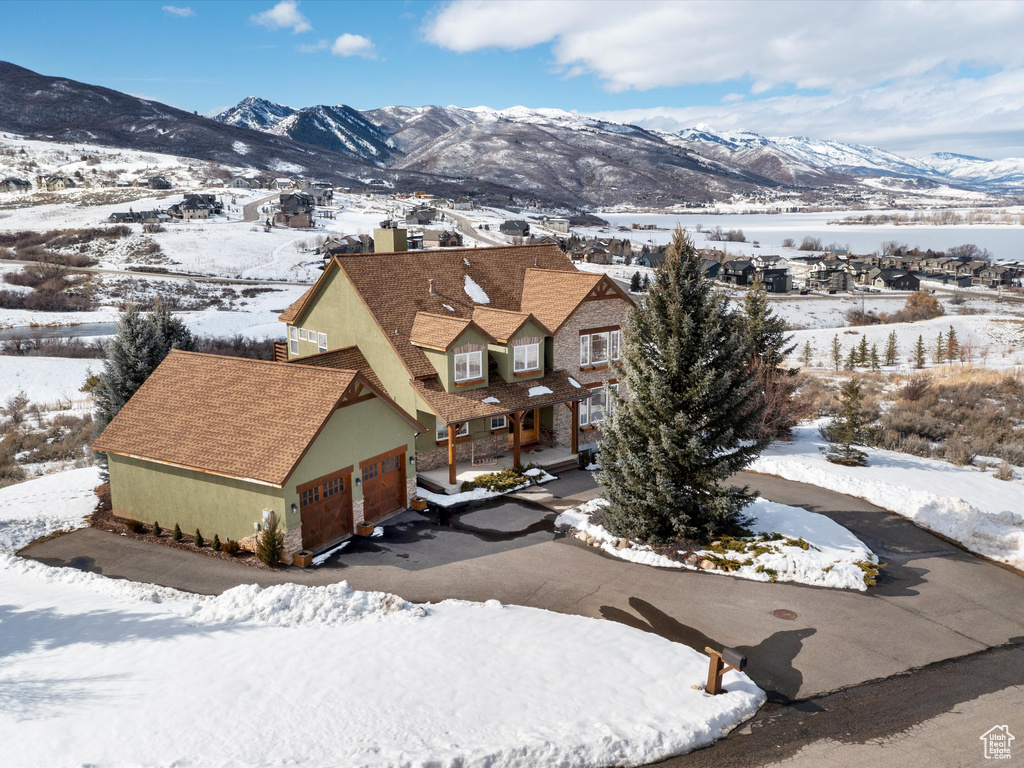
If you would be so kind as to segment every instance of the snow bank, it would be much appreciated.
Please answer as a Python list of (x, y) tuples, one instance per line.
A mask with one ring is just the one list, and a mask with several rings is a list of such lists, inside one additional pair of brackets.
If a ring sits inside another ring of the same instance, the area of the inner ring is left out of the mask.
[[(740, 561), (751, 560), (750, 564), (741, 566), (729, 572), (732, 576), (759, 581), (788, 581), (827, 587), (866, 590), (864, 573), (856, 562), (863, 561), (877, 563), (877, 557), (850, 532), (829, 518), (800, 508), (759, 499), (742, 511), (753, 520), (750, 527), (757, 533), (778, 534), (791, 540), (801, 540), (807, 544), (806, 548), (782, 540), (770, 542), (772, 551), (757, 555), (726, 552), (724, 556)], [(590, 517), (608, 503), (605, 499), (596, 499), (559, 514), (555, 526), (568, 526), (577, 530), (578, 537), (616, 557), (636, 563), (661, 567), (697, 569), (696, 565), (683, 563), (654, 552), (651, 547), (616, 537), (601, 526), (591, 522)], [(699, 559), (721, 557), (722, 553), (704, 550), (695, 552)], [(708, 572), (723, 573), (720, 568)]]
[(861, 498), (911, 519), (920, 525), (957, 541), (974, 552), (1024, 569), (1024, 517), (1018, 510), (1024, 509), (1024, 487), (1018, 482), (997, 480), (991, 475), (974, 469), (957, 467), (944, 462), (888, 451), (868, 448), (869, 466), (860, 468), (837, 465), (825, 460), (819, 449), (827, 445), (818, 432), (819, 422), (797, 426), (792, 442), (772, 444), (752, 466), (751, 470), (811, 484)]

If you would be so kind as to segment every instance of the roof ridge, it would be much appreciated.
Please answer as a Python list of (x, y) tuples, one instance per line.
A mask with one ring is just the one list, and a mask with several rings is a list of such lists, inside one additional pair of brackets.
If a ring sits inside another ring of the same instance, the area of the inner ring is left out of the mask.
[(248, 358), (230, 355), (223, 355), (212, 353), (178, 349), (171, 349), (168, 356), (172, 354), (193, 357), (198, 357), (250, 364), (262, 364), (271, 366), (336, 372), (349, 373), (357, 373), (359, 371), (328, 368), (317, 366), (299, 364), (289, 361), (266, 360), (257, 358)]
[(421, 310), (417, 310), (414, 316), (423, 316), (440, 318), (447, 321), (450, 320), (455, 320), (468, 323), (473, 322), (471, 318), (467, 318), (456, 315), (449, 315)]

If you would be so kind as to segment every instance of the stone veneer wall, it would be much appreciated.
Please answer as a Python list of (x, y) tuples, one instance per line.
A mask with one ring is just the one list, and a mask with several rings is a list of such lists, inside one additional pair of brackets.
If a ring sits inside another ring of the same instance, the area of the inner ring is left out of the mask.
[[(457, 461), (469, 462), (475, 456), (479, 458), (493, 458), (508, 452), (508, 438), (506, 432), (480, 439), (464, 441), (456, 444), (456, 455)], [(417, 453), (416, 466), (419, 471), (426, 471), (446, 466), (448, 462), (448, 454), (447, 443), (435, 450)]]
[[(626, 301), (617, 297), (613, 299), (585, 301), (557, 332), (554, 338), (553, 361), (555, 370), (563, 370), (583, 385), (602, 382), (612, 378), (617, 378), (611, 368), (588, 371), (581, 370), (579, 362), (579, 336), (582, 329), (615, 326), (624, 328), (630, 307)], [(558, 446), (567, 449), (571, 449), (571, 414), (568, 408), (557, 405), (554, 410), (554, 439)], [(600, 441), (600, 433), (598, 429), (580, 430), (578, 440), (580, 446)], [(620, 387), (620, 394), (625, 396), (624, 387)]]

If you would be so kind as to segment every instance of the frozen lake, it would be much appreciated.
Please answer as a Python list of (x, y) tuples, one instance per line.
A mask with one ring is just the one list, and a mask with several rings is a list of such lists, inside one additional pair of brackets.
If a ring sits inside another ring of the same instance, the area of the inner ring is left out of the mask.
[[(666, 229), (655, 231), (631, 231), (628, 237), (636, 243), (662, 244), (670, 240), (672, 230), (677, 223), (694, 233), (699, 225), (706, 230), (720, 226), (723, 230), (742, 229), (746, 237), (747, 243), (724, 243), (730, 252), (751, 254), (753, 241), (759, 241), (762, 252), (778, 252), (786, 238), (792, 238), (798, 246), (805, 236), (819, 237), (826, 246), (832, 243), (848, 248), (854, 253), (869, 253), (880, 250), (883, 242), (893, 240), (923, 249), (944, 250), (956, 245), (971, 243), (988, 250), (998, 259), (1024, 259), (1024, 227), (1017, 225), (988, 225), (984, 224), (953, 226), (915, 225), (841, 225), (827, 223), (850, 216), (861, 216), (871, 213), (898, 213), (898, 211), (841, 211), (833, 212), (766, 214), (721, 214), (697, 213), (663, 214), (599, 213), (614, 226), (603, 230), (603, 234), (624, 235), (615, 231), (619, 225), (629, 227), (631, 223), (655, 224)], [(600, 231), (587, 227), (587, 233)], [(1021, 209), (1007, 209), (1019, 213)]]

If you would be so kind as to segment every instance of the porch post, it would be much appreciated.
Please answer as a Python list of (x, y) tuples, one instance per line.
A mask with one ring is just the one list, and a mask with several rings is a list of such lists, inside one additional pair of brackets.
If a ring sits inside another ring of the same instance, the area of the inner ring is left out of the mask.
[(513, 424), (513, 466), (517, 467), (521, 466), (521, 427), (523, 412), (509, 413), (509, 416), (512, 420)]
[(571, 452), (575, 455), (579, 455), (579, 410), (580, 400), (573, 400), (570, 407), (571, 413)]
[(456, 425), (448, 424), (448, 451), (449, 485), (455, 485), (456, 481), (456, 447), (455, 436), (460, 425)]

